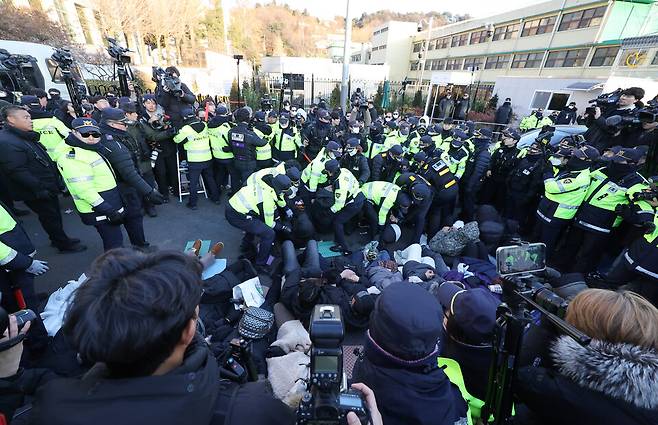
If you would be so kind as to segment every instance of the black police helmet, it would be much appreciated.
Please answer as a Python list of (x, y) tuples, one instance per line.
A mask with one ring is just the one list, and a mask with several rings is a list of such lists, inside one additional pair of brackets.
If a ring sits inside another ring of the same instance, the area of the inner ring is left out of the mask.
[(418, 201), (422, 201), (430, 196), (431, 192), (430, 189), (426, 184), (422, 183), (418, 183), (414, 185), (413, 185), (411, 189), (411, 193), (413, 197), (414, 200)]

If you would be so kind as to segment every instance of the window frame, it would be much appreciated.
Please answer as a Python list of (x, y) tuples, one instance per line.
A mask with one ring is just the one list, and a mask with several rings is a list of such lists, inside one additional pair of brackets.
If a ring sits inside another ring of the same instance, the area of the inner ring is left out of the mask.
[[(511, 61), (511, 54), (505, 54), (503, 55), (499, 55), (487, 56), (484, 65), (484, 69), (505, 69), (509, 68)], [(491, 63), (496, 66), (487, 67), (489, 64), (491, 59), (495, 58), (495, 63), (492, 59)], [(499, 59), (504, 57), (508, 58), (506, 60), (501, 62)], [(501, 66), (497, 66), (500, 64)]]
[(451, 41), (451, 37), (447, 36), (448, 37), (441, 37), (437, 40), (437, 44), (436, 49), (445, 49), (450, 47)]
[[(488, 38), (488, 32), (485, 28), (485, 30), (473, 31), (475, 32), (470, 33), (469, 40), (469, 45), (472, 45), (486, 43)], [(474, 41), (475, 38), (478, 41)]]
[(446, 58), (446, 65), (445, 70), (448, 71), (454, 71), (461, 70), (463, 64), (464, 58)]
[[(548, 51), (544, 65), (545, 68), (576, 68), (585, 66), (590, 49), (588, 48), (579, 48), (577, 49), (569, 49)], [(551, 58), (551, 54), (556, 57)], [(577, 64), (580, 59), (581, 63)], [(552, 64), (548, 63), (552, 60)], [(568, 63), (572, 63), (571, 65), (567, 65)]]
[[(510, 67), (513, 69), (530, 69), (541, 68), (545, 55), (545, 51), (543, 52), (535, 52), (519, 53), (515, 53), (512, 58)], [(535, 56), (539, 55), (542, 57), (533, 59), (532, 60), (533, 63), (539, 61), (538, 66), (526, 66), (530, 59), (530, 54)], [(522, 60), (517, 60), (517, 56), (527, 56)], [(516, 62), (517, 64), (522, 62), (525, 66), (514, 66)]]
[[(593, 27), (601, 25), (607, 9), (607, 5), (603, 5), (596, 7), (578, 10), (572, 12), (564, 13), (561, 18), (557, 30), (559, 32)], [(577, 17), (577, 18), (566, 20), (569, 17)], [(571, 24), (575, 22), (577, 23), (575, 27)], [(590, 14), (592, 16), (585, 16)], [(596, 23), (592, 22), (596, 21)]]
[(457, 34), (452, 36), (451, 39), (451, 43), (450, 47), (460, 47), (468, 45), (469, 39), (470, 39), (468, 31), (467, 33)]
[[(517, 38), (519, 33), (520, 26), (518, 22), (516, 23), (511, 23), (506, 25), (502, 25), (498, 27), (495, 27), (494, 32), (492, 36), (492, 41), (496, 41)], [(517, 27), (510, 32), (510, 27)], [(498, 31), (502, 29), (504, 31)], [(499, 37), (502, 35), (504, 37)]]
[(414, 42), (412, 50), (412, 53), (419, 53), (422, 49), (423, 42), (421, 41), (419, 42)]
[(476, 66), (479, 70), (483, 69), (484, 63), (484, 58), (481, 56), (473, 56), (475, 57), (470, 57), (464, 58), (463, 62), (462, 63), (462, 70), (468, 71), (468, 69), (467, 65), (468, 61), (472, 60), (472, 64), (468, 65), (471, 66), (475, 69)]
[[(520, 32), (520, 37), (527, 37), (551, 33), (554, 30), (557, 23), (557, 15), (551, 15), (539, 18), (533, 19), (523, 22), (523, 27)], [(535, 26), (528, 26), (533, 23), (535, 22), (538, 24)], [(542, 21), (550, 21), (546, 22), (542, 23)]]
[[(598, 67), (613, 66), (619, 53), (621, 50), (621, 46), (600, 46), (595, 48), (588, 66), (594, 67)], [(604, 51), (608, 52), (612, 49), (616, 49), (614, 56), (602, 56), (601, 58), (597, 57), (597, 52), (606, 50)], [(594, 62), (599, 59), (603, 59), (602, 60), (601, 64), (595, 64)], [(609, 57), (610, 59), (608, 64), (606, 64), (606, 61)]]

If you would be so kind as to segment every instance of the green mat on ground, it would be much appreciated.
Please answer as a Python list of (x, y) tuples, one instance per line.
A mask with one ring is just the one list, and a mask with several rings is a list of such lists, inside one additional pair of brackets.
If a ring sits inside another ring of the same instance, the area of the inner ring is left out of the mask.
[(331, 241), (318, 241), (318, 251), (321, 256), (325, 258), (335, 257), (341, 255), (341, 253), (331, 251), (330, 248), (331, 247), (335, 245), (335, 242)]

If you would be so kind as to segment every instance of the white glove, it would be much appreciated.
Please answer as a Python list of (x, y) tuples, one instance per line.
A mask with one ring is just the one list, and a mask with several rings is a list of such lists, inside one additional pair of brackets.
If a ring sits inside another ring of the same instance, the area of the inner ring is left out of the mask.
[(38, 276), (43, 274), (47, 272), (49, 269), (47, 262), (34, 259), (31, 264), (26, 270), (27, 272)]

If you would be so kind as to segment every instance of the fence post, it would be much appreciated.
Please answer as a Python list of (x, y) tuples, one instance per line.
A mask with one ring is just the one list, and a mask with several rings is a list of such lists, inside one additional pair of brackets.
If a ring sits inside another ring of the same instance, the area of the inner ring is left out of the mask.
[(315, 89), (314, 85), (315, 83), (314, 78), (314, 74), (312, 74), (311, 79), (311, 97), (310, 101), (309, 106), (314, 103), (315, 95)]
[(346, 108), (347, 110), (349, 107), (348, 105), (350, 104), (351, 94), (351, 74), (348, 79), (347, 94)]

